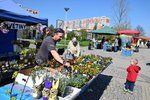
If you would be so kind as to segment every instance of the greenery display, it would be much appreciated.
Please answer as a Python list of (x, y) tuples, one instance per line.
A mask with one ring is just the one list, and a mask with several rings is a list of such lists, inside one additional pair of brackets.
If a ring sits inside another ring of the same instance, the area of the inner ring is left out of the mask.
[(2, 73), (9, 72), (11, 69), (11, 71), (15, 71), (21, 69), (32, 67), (36, 66), (35, 65), (35, 59), (36, 49), (28, 49), (24, 48), (20, 53), (19, 56), (20, 54), (20, 59), (19, 60), (5, 61), (4, 61), (0, 63), (1, 68), (0, 66), (1, 70)]
[[(40, 87), (40, 90), (42, 90), (44, 86), (44, 80), (46, 80), (50, 78), (51, 77), (53, 77), (53, 81), (55, 81), (59, 79), (59, 83), (57, 81), (57, 85), (59, 84), (57, 91), (55, 87), (55, 91), (56, 93), (52, 96), (56, 98), (56, 95), (62, 96), (63, 97), (66, 91), (65, 92), (65, 87), (70, 86), (78, 88), (82, 88), (88, 81), (99, 73), (103, 71), (111, 62), (112, 58), (108, 57), (104, 57), (95, 55), (83, 55), (75, 59), (69, 60), (70, 64), (71, 62), (71, 67), (68, 67), (70, 68), (64, 66), (64, 68), (59, 72), (54, 73), (56, 74), (52, 74), (48, 69), (50, 68), (48, 67), (57, 68), (61, 65), (57, 62), (58, 61), (52, 60), (50, 63), (41, 65), (42, 66), (35, 66), (34, 59), (35, 54), (36, 50), (34, 49), (23, 49), (23, 50), (20, 54), (21, 56), (20, 61), (13, 63), (12, 62), (12, 66), (19, 70), (19, 71), (15, 71), (12, 77), (13, 78), (15, 78), (21, 69), (26, 68), (29, 66), (30, 66), (34, 67), (31, 74), (34, 84), (41, 83), (40, 85), (36, 86), (34, 86), (36, 90), (33, 91), (39, 92), (37, 91), (39, 90), (37, 87)], [(10, 90), (10, 95), (15, 83), (15, 81)], [(37, 81), (37, 77), (39, 77), (39, 81)], [(49, 92), (52, 92), (50, 88)], [(23, 90), (22, 94), (23, 96), (23, 92), (24, 92)], [(26, 87), (25, 85), (24, 88)]]
[(90, 55), (83, 55), (76, 59), (74, 65), (73, 64), (72, 69), (74, 72), (78, 72), (82, 74), (87, 74), (85, 75), (93, 76), (97, 74), (103, 70), (105, 68), (111, 63), (112, 58), (108, 57), (104, 57), (106, 58), (100, 56)]
[(70, 78), (70, 81), (68, 85), (73, 87), (80, 88), (88, 82), (86, 81), (89, 81), (87, 76), (83, 76), (82, 74), (77, 74), (73, 76)]

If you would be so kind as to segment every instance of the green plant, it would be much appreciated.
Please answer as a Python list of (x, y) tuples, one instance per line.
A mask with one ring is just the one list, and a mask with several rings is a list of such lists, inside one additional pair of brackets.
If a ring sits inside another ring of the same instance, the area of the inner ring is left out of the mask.
[(88, 79), (87, 77), (82, 75), (83, 74), (76, 74), (78, 75), (74, 75), (70, 80), (70, 81), (69, 85), (75, 87), (80, 88), (87, 83)]
[(71, 40), (74, 36), (75, 38), (75, 34), (74, 31), (70, 31), (72, 32), (68, 32), (67, 35), (67, 40)]
[(86, 30), (80, 30), (81, 34), (80, 38), (81, 36), (81, 39), (79, 39), (83, 41), (87, 40), (87, 34)]
[(84, 46), (82, 47), (87, 46), (89, 45), (89, 41), (80, 41), (80, 46)]

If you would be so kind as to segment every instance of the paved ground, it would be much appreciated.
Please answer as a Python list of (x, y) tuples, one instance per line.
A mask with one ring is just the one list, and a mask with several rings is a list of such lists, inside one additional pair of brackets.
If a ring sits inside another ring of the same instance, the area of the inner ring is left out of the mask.
[[(121, 56), (121, 52), (108, 52), (100, 50), (87, 50), (87, 48), (82, 48), (82, 54), (93, 54), (100, 55), (106, 57), (112, 57), (113, 59), (113, 63), (107, 68), (102, 72), (100, 76), (98, 76), (97, 82), (94, 82), (92, 86), (90, 86), (88, 90), (87, 89), (79, 99), (86, 100), (150, 100), (150, 66), (146, 66), (146, 63), (150, 62), (150, 49), (140, 49), (140, 52), (138, 53), (134, 53), (131, 57), (127, 57)], [(129, 64), (130, 64), (130, 59), (133, 58), (137, 58), (139, 61), (139, 66), (141, 66), (141, 70), (139, 74), (139, 76), (135, 85), (134, 94), (132, 95), (128, 93), (124, 93), (122, 89), (123, 89), (125, 81), (126, 75), (126, 69)]]

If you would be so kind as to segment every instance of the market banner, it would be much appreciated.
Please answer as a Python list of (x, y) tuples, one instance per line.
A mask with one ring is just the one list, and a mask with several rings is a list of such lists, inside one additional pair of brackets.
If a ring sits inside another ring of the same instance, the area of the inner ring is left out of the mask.
[(6, 33), (4, 34), (1, 30), (0, 33), (0, 54), (5, 54), (6, 53), (13, 52), (13, 46), (12, 41), (16, 40), (16, 36), (17, 30), (12, 29), (14, 30), (10, 29), (6, 35)]

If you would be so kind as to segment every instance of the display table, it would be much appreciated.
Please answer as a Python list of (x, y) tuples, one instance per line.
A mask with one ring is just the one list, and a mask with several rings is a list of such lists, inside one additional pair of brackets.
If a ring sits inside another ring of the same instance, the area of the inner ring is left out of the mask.
[[(32, 87), (33, 87), (32, 77), (29, 77), (27, 84), (24, 82), (26, 81), (22, 81), (24, 80), (22, 79), (27, 80), (28, 76), (23, 74), (19, 73), (16, 78), (16, 80), (15, 81), (19, 84), (15, 84), (12, 91), (12, 96), (16, 98), (16, 100), (20, 100), (21, 95), (23, 91), (25, 84), (27, 85), (26, 86), (21, 100), (34, 100), (35, 98), (34, 99), (32, 95), (33, 91)], [(82, 90), (74, 87), (68, 86), (67, 86), (64, 92), (64, 97), (62, 97), (58, 96), (59, 100), (73, 100), (71, 99), (76, 97), (75, 96)], [(0, 98), (4, 100), (10, 100), (10, 96), (9, 91), (10, 91), (13, 84), (14, 83), (10, 83), (10, 84), (5, 85), (1, 87), (0, 88)], [(38, 100), (43, 100), (42, 96), (40, 99), (35, 99)], [(27, 74), (29, 73), (24, 72)]]
[[(7, 94), (7, 90), (8, 92), (11, 88), (12, 84), (13, 83), (6, 85), (2, 87), (0, 87), (0, 96), (1, 100), (10, 100), (10, 96), (11, 95)], [(15, 84), (17, 85), (14, 85), (13, 90), (13, 94), (12, 95), (18, 98), (16, 99), (19, 100), (20, 100), (21, 94), (23, 90), (24, 85), (19, 84)], [(23, 100), (34, 100), (34, 98), (32, 96), (32, 89), (26, 86), (26, 87), (23, 94), (22, 99)]]
[[(58, 95), (59, 100), (73, 100), (76, 98), (81, 96), (90, 86), (90, 85), (94, 85), (91, 83), (100, 78), (98, 77), (102, 71), (110, 65), (112, 58), (106, 58), (104, 59), (103, 57), (91, 55), (86, 55), (77, 59), (76, 62), (73, 67), (71, 73), (69, 69), (65, 68), (61, 71), (63, 72), (61, 73), (58, 72), (53, 75), (46, 69), (48, 68), (42, 68), (42, 69), (39, 67), (35, 69), (34, 70), (30, 69), (21, 70), (19, 74), (18, 72), (16, 79), (15, 77), (15, 82), (19, 83), (17, 84), (15, 84), (12, 92), (15, 99), (20, 100), (20, 98), (25, 85), (26, 85), (25, 92), (24, 90), (23, 96), (21, 99), (26, 100), (34, 100), (33, 96), (32, 98), (32, 92), (34, 97), (37, 97), (35, 92), (40, 92), (38, 91), (44, 90), (43, 87), (48, 89), (52, 89), (50, 91), (46, 91), (51, 94), (47, 94), (49, 95), (43, 93), (43, 96), (48, 95), (46, 96), (50, 96), (56, 98), (56, 95)], [(5, 100), (9, 100), (10, 98), (10, 92), (12, 85), (12, 83), (4, 86), (0, 87), (0, 97)], [(51, 92), (55, 90), (57, 92), (58, 89), (60, 93), (56, 94), (58, 93), (53, 92)], [(84, 63), (91, 65), (87, 67)], [(93, 63), (97, 63), (97, 65), (92, 65)], [(82, 70), (81, 68), (80, 70), (81, 66), (78, 64), (82, 64)], [(89, 69), (87, 70), (85, 72), (85, 69)], [(99, 65), (103, 65), (104, 66), (99, 66)], [(40, 86), (41, 84), (42, 88)], [(40, 96), (39, 98), (42, 96), (38, 95)], [(33, 87), (36, 86), (38, 87)], [(51, 87), (53, 88), (48, 88)], [(65, 88), (68, 87), (70, 88)], [(33, 88), (34, 90), (31, 89)], [(60, 78), (60, 82), (59, 80)], [(44, 85), (43, 83), (44, 81)], [(59, 87), (60, 85), (60, 89)]]
[[(0, 96), (1, 100), (10, 100), (10, 96), (11, 95), (7, 94), (7, 90), (8, 92), (11, 88), (12, 86), (12, 82), (11, 84), (6, 85), (2, 87), (0, 87)], [(73, 92), (64, 97), (59, 97), (58, 96), (59, 100), (72, 100), (72, 98), (76, 95), (82, 90), (77, 88), (71, 87), (67, 87), (67, 91), (69, 88), (70, 91), (74, 91)], [(12, 95), (18, 99), (16, 100), (20, 100), (21, 94), (23, 90), (24, 86), (24, 85), (19, 84), (15, 84), (13, 88), (13, 94)], [(27, 85), (26, 87), (23, 94), (22, 99), (23, 100), (34, 100), (33, 96), (32, 95), (33, 90), (29, 87)], [(43, 100), (41, 97), (40, 99), (36, 99), (39, 100)]]

